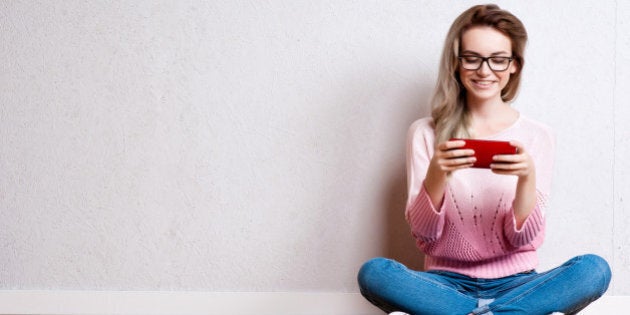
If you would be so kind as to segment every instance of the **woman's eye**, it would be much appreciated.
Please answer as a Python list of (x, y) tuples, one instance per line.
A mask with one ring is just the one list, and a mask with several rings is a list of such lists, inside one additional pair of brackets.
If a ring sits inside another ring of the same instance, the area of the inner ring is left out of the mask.
[(464, 61), (467, 63), (472, 63), (470, 64), (476, 63), (480, 60), (479, 59), (478, 57), (464, 57)]
[(509, 58), (499, 57), (498, 58), (494, 57), (496, 58), (491, 58), (491, 61), (495, 64), (499, 65), (503, 65), (509, 62)]

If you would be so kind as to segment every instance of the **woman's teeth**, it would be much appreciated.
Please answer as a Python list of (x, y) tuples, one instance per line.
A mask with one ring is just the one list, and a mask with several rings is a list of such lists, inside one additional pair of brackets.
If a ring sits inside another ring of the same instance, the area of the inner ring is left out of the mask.
[(492, 84), (492, 81), (482, 80), (484, 81), (473, 81), (477, 84), (483, 86), (488, 86)]

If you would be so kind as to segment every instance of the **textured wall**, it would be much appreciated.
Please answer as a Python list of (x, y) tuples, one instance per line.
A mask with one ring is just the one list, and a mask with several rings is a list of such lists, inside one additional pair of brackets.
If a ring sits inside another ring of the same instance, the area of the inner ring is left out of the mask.
[[(402, 217), (405, 194), (404, 139), (409, 123), (428, 113), (426, 103), (435, 80), (440, 48), (451, 20), (474, 2), (410, 1), (71, 1), (0, 1), (0, 289), (59, 289), (289, 291), (293, 290), (356, 291), (355, 274), (362, 261), (375, 255), (388, 255), (416, 267), (421, 264)], [(521, 17), (531, 34), (523, 89), (515, 106), (524, 114), (554, 126), (558, 139), (557, 165), (547, 241), (541, 252), (543, 269), (577, 254), (591, 251), (605, 256), (614, 267), (613, 294), (630, 294), (629, 276), (630, 170), (630, 129), (627, 123), (630, 80), (629, 5), (615, 1), (507, 2), (498, 2)]]

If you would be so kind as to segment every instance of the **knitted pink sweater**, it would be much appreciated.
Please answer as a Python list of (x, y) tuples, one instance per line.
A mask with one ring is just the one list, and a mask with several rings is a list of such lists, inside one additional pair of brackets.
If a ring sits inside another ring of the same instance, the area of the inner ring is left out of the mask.
[(521, 116), (512, 126), (491, 137), (483, 138), (489, 140), (516, 140), (521, 142), (534, 161), (536, 167), (537, 205), (520, 229), (516, 228), (512, 204), (515, 194), (517, 176), (496, 175), (487, 169), (468, 169), (455, 171), (449, 176), (442, 205), (438, 208), (434, 207), (423, 185), (429, 163), (434, 151), (435, 134), (431, 118), (424, 118), (413, 123), (409, 130), (407, 154), (408, 194), (406, 217), (418, 247), (425, 253), (425, 269), (452, 271), (476, 278), (498, 278), (534, 269), (538, 262), (536, 250), (543, 242), (545, 228), (544, 211), (550, 191), (554, 150), (554, 139), (551, 131), (548, 127)]

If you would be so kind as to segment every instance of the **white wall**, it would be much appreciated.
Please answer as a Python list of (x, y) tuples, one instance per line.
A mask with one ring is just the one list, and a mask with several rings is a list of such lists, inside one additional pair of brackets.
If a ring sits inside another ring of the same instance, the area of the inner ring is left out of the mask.
[[(275, 291), (312, 291), (357, 292), (355, 273), (363, 261), (378, 254), (393, 257), (413, 266), (422, 265), (402, 216), (405, 195), (404, 138), (409, 123), (428, 114), (427, 101), (435, 80), (439, 54), (448, 26), (472, 1), (166, 1), (109, 1), (13, 1), (0, 3), (0, 289)], [(523, 114), (555, 126), (558, 142), (556, 175), (546, 243), (541, 251), (542, 268), (551, 267), (577, 254), (592, 252), (605, 256), (614, 268), (612, 295), (630, 295), (630, 256), (630, 214), (630, 128), (627, 123), (630, 76), (629, 3), (610, 1), (499, 1), (524, 21), (530, 34), (523, 89), (515, 105)]]

